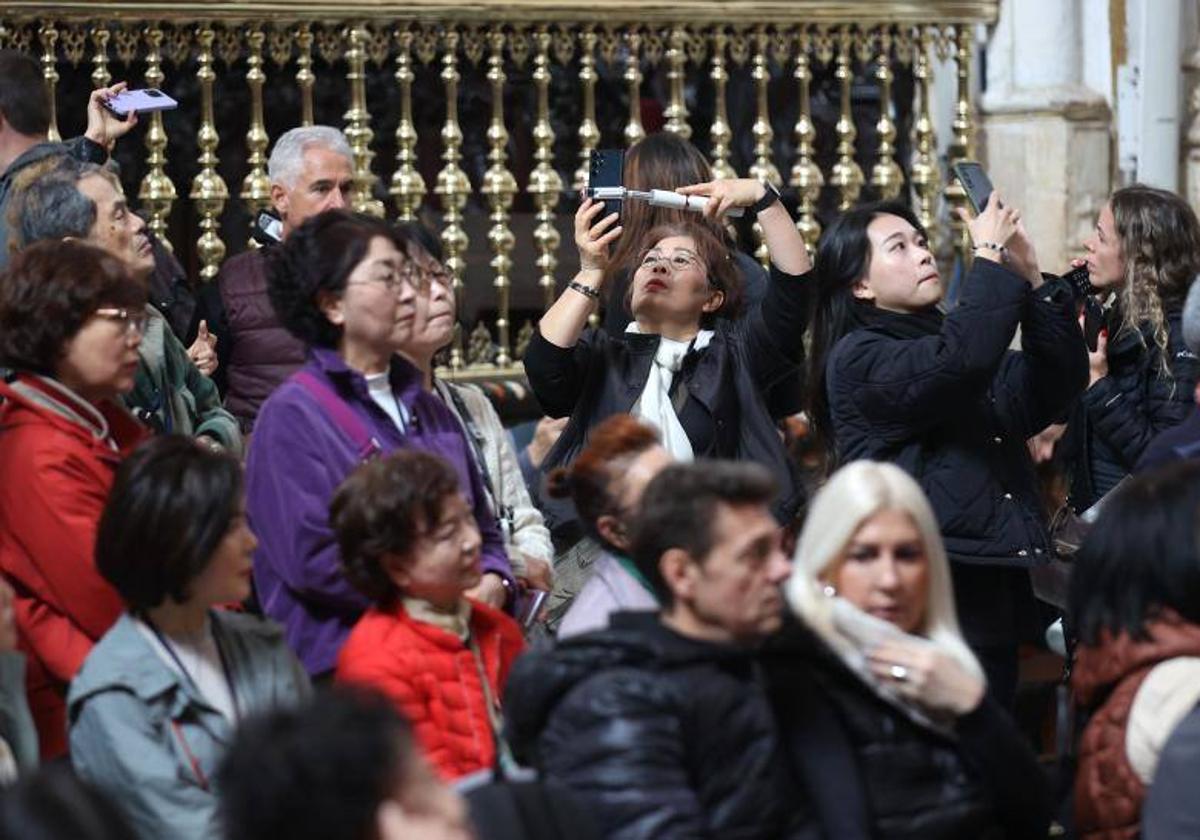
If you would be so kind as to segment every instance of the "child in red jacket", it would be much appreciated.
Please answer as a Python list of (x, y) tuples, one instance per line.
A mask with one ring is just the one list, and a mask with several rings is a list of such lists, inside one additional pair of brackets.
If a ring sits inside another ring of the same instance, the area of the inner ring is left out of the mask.
[(340, 487), (331, 504), (331, 523), (336, 534), (347, 579), (374, 602), (350, 634), (338, 657), (336, 680), (371, 686), (390, 696), (414, 727), (418, 742), (444, 780), (453, 780), (476, 771), (493, 768), (505, 749), (500, 738), (500, 698), (512, 663), (525, 645), (517, 623), (496, 609), (465, 597), (465, 592), (479, 583), (481, 538), (473, 513), (459, 490), (458, 476), (448, 463), (426, 452), (402, 450), (360, 466)]

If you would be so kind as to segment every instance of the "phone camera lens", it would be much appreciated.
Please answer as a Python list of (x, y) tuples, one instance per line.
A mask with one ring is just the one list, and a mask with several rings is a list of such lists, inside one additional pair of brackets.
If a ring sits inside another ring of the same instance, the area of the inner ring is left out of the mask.
[(146, 95), (150, 97), (160, 97), (162, 96), (161, 92), (155, 89), (146, 89)]

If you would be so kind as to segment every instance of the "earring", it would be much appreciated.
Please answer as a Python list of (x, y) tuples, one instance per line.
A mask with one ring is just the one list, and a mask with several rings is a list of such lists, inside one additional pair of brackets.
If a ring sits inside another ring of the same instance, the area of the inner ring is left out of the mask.
[(826, 584), (822, 590), (824, 595), (831, 598), (836, 596), (837, 592), (836, 587), (831, 584)]

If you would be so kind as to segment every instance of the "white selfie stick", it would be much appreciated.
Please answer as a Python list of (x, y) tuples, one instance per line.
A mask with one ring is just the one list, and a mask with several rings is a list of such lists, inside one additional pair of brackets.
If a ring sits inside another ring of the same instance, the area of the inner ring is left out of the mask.
[[(697, 212), (703, 212), (708, 204), (709, 198), (702, 196), (686, 195), (672, 191), (656, 189), (645, 191), (633, 190), (622, 187), (597, 187), (588, 190), (591, 197), (597, 200), (621, 200), (634, 199), (646, 201), (653, 206)], [(726, 210), (726, 215), (732, 217), (742, 217), (744, 210), (740, 207), (733, 207)]]

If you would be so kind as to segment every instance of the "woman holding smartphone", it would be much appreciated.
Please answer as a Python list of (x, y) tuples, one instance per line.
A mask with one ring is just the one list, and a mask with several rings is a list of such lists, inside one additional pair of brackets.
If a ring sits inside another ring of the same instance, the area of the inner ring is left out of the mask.
[[(965, 635), (983, 664), (995, 698), (1010, 705), (1016, 689), (1017, 645), (1035, 609), (1027, 569), (1049, 560), (1051, 548), (1025, 441), (1062, 413), (1086, 382), (1086, 350), (1074, 314), (1074, 293), (1061, 281), (1042, 282), (1033, 248), (1021, 227), (1019, 212), (995, 195), (980, 215), (966, 222), (974, 245), (974, 261), (966, 276), (957, 305), (944, 314), (938, 308), (944, 289), (923, 229), (908, 207), (884, 202), (846, 212), (824, 235), (816, 260), (817, 289), (810, 370), (810, 414), (834, 464), (863, 458), (898, 463), (917, 479), (933, 505), (952, 565), (956, 599)], [(1008, 349), (1019, 325), (1023, 352)]]

